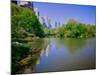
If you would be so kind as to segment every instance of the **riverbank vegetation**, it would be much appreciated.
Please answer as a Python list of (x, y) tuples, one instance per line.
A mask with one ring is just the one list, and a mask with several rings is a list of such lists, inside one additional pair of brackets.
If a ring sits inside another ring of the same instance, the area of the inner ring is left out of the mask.
[[(33, 45), (28, 42), (32, 41), (30, 42), (36, 42), (33, 40), (37, 38), (37, 40), (40, 36), (40, 38), (44, 37), (44, 32), (42, 26), (34, 12), (35, 11), (30, 10), (30, 9), (18, 6), (17, 5), (12, 3), (11, 6), (11, 12), (12, 10), (11, 17), (11, 35), (12, 41), (11, 39), (12, 44), (11, 42), (12, 46), (11, 44), (12, 48), (12, 67), (11, 65), (12, 69), (12, 73), (15, 74), (13, 73), (18, 73), (19, 70), (23, 68), (20, 67), (22, 67), (20, 63), (18, 62), (22, 61), (22, 59), (26, 58), (31, 53), (34, 53), (35, 56), (35, 57), (30, 56), (32, 57), (35, 62), (38, 57), (39, 57), (38, 53), (42, 50), (41, 49), (37, 50), (39, 49), (36, 49), (32, 51), (29, 50), (32, 50), (32, 46), (30, 45)], [(30, 61), (29, 60), (26, 64), (27, 66), (32, 60), (31, 61), (29, 57), (28, 61), (29, 59)], [(35, 53), (34, 52), (38, 51), (39, 52)], [(19, 73), (21, 73), (20, 71)], [(42, 43), (43, 45), (43, 42)]]

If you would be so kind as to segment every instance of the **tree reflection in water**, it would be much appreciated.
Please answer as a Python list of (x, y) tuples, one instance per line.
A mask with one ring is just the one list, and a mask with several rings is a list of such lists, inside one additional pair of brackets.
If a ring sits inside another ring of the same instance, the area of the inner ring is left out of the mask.
[[(33, 41), (31, 41), (26, 44), (30, 45), (31, 48), (31, 50), (29, 50), (29, 52), (27, 52), (27, 55), (26, 54), (24, 58), (20, 58), (21, 60), (17, 61), (17, 63), (13, 63), (13, 66), (15, 66), (14, 68), (16, 68), (16, 70), (13, 73), (21, 74), (21, 73), (27, 74), (27, 73), (33, 73), (34, 72), (35, 65), (39, 63), (39, 59), (43, 52), (43, 54), (48, 46), (48, 40), (47, 39), (41, 38), (41, 39), (34, 39)], [(13, 50), (13, 53), (16, 53), (16, 50)], [(17, 56), (13, 58), (17, 58)], [(12, 49), (13, 49), (13, 48)], [(14, 61), (14, 60), (13, 61)], [(16, 66), (15, 65), (16, 65)]]
[(69, 51), (69, 52), (73, 54), (74, 53), (78, 53), (76, 52), (81, 50), (79, 49), (87, 45), (86, 40), (82, 39), (68, 38), (58, 38), (57, 42), (59, 43), (59, 46), (62, 46), (66, 47)]

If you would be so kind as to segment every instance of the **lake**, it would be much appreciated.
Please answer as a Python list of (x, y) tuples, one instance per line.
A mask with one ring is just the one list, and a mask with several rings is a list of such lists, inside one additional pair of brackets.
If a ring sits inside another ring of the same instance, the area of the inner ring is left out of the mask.
[(34, 72), (47, 72), (62, 71), (78, 70), (91, 69), (95, 69), (96, 64), (95, 59), (96, 61), (96, 40), (95, 38), (85, 39), (81, 39), (65, 38), (67, 39), (63, 38), (48, 38), (46, 39), (48, 42), (46, 49), (41, 51), (40, 57), (37, 62), (35, 68)]
[[(23, 61), (28, 63), (28, 64), (21, 66), (17, 66), (21, 68), (15, 73), (35, 73), (48, 72), (65, 71), (79, 70), (94, 69), (96, 68), (96, 40), (95, 38), (83, 39), (67, 38), (44, 38), (42, 39), (34, 39), (34, 41), (29, 42), (30, 46), (31, 44), (32, 46), (33, 53), (27, 55), (29, 57), (26, 57)], [(36, 52), (33, 51), (37, 50), (36, 51)], [(29, 60), (31, 61), (28, 61)]]

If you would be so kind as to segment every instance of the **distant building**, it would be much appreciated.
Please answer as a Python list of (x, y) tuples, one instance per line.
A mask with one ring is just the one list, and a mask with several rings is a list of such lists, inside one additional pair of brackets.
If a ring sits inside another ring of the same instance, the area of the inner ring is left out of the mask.
[(48, 28), (51, 28), (51, 21), (47, 16), (47, 24)]
[(56, 21), (55, 23), (55, 27), (58, 27), (58, 23)]
[(60, 28), (61, 23), (59, 22), (58, 24)]
[(34, 8), (34, 11), (37, 17), (39, 18), (39, 14), (40, 16), (38, 8)]
[(17, 1), (17, 5), (20, 6), (28, 8), (32, 10), (34, 10), (33, 2), (23, 1)]
[(47, 17), (43, 17), (39, 19), (42, 20), (40, 22), (42, 23), (43, 27), (47, 28), (51, 28), (51, 20)]
[(43, 26), (43, 27), (47, 28), (47, 24), (45, 18), (43, 17), (41, 17), (41, 22)]

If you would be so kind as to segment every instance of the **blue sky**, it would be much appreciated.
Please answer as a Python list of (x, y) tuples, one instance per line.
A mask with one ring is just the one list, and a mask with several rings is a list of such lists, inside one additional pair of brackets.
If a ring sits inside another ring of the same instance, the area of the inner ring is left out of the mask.
[(89, 24), (96, 24), (96, 20), (95, 22), (96, 16), (96, 7), (94, 6), (83, 5), (79, 5), (65, 4), (50, 3), (36, 2), (34, 2), (34, 7), (38, 8), (39, 12), (40, 12), (40, 16), (43, 17), (44, 16), (48, 16), (49, 19), (51, 19), (51, 24), (54, 25), (55, 23), (55, 21), (60, 22), (62, 24), (63, 24), (67, 23), (69, 19), (74, 19), (79, 22)]

